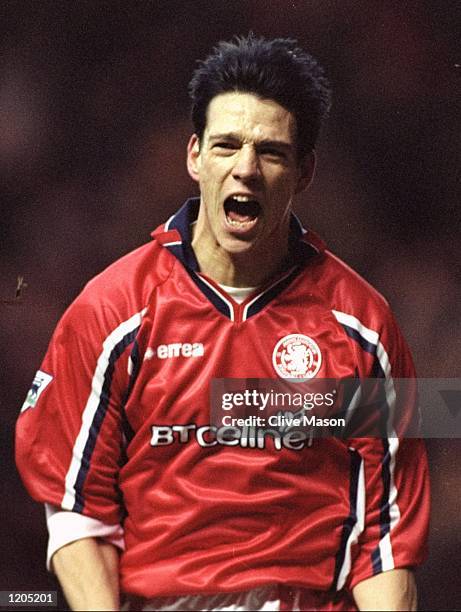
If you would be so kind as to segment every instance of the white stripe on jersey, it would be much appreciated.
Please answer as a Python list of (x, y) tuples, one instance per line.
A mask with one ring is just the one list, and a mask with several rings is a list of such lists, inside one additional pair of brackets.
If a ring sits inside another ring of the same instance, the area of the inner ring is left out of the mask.
[(141, 324), (142, 318), (147, 309), (146, 308), (131, 317), (131, 318), (123, 322), (114, 330), (109, 335), (103, 343), (103, 349), (98, 359), (92, 380), (91, 389), (86, 405), (82, 414), (82, 422), (81, 427), (73, 448), (72, 457), (66, 476), (65, 483), (65, 492), (61, 504), (62, 509), (69, 510), (73, 509), (75, 502), (75, 484), (81, 467), (83, 452), (88, 439), (91, 426), (97, 409), (99, 405), (105, 375), (109, 362), (109, 358), (113, 349), (123, 338)]
[(333, 313), (338, 322), (354, 329), (365, 340), (376, 347), (376, 356), (385, 376), (385, 387), (386, 397), (389, 408), (389, 417), (387, 425), (388, 438), (395, 438), (396, 434), (393, 425), (394, 414), (396, 395), (393, 380), (391, 374), (391, 367), (388, 355), (384, 347), (379, 339), (379, 333), (364, 326), (356, 317), (333, 309)]
[(391, 483), (390, 481), (389, 505), (390, 525), (390, 530), (380, 541), (379, 545), (383, 571), (391, 570), (395, 567), (392, 550), (392, 546), (390, 538), (390, 534), (400, 519), (400, 510), (397, 501), (397, 489), (394, 482), (396, 456), (399, 445), (399, 439), (396, 437), (392, 437), (388, 439), (389, 445), (390, 463), (389, 467)]
[(198, 274), (199, 279), (203, 282), (228, 306), (230, 313), (230, 320), (233, 321), (235, 320), (235, 315), (233, 306), (232, 302), (229, 301), (224, 294), (218, 291), (215, 286), (214, 286), (205, 278), (200, 274)]
[(350, 533), (346, 543), (345, 554), (343, 563), (339, 573), (336, 588), (338, 590), (342, 589), (345, 583), (351, 569), (351, 547), (358, 542), (359, 535), (364, 531), (365, 521), (365, 486), (364, 463), (363, 458), (360, 463), (356, 502), (356, 516), (357, 520)]
[(169, 226), (172, 221), (175, 217), (175, 214), (174, 214), (169, 217), (169, 218), (166, 222), (164, 226), (164, 232), (169, 231)]
[(349, 423), (357, 407), (362, 399), (362, 389), (360, 385), (359, 385), (356, 390), (351, 400), (348, 405), (345, 416), (346, 424), (350, 424)]
[(389, 466), (390, 483), (388, 504), (389, 504), (390, 528), (389, 532), (380, 539), (379, 546), (382, 567), (382, 571), (390, 570), (395, 568), (390, 534), (400, 519), (400, 511), (397, 501), (397, 491), (394, 477), (396, 456), (399, 446), (399, 441), (393, 425), (396, 395), (391, 371), (391, 367), (388, 355), (384, 347), (379, 338), (379, 334), (375, 331), (368, 328), (355, 317), (351, 315), (333, 309), (333, 313), (338, 322), (351, 328), (358, 332), (361, 337), (369, 343), (376, 347), (376, 356), (385, 376), (385, 390), (389, 413), (387, 428), (390, 461)]

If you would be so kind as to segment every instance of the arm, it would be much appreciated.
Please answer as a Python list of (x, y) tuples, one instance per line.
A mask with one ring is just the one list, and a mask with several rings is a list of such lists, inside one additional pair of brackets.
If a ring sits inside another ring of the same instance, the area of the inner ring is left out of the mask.
[(67, 545), (80, 539), (91, 538), (106, 542), (115, 546), (123, 552), (124, 546), (123, 529), (121, 525), (108, 525), (96, 519), (78, 513), (67, 511), (63, 511), (49, 504), (45, 504), (45, 506), (49, 536), (47, 551), (47, 569), (51, 572), (51, 559), (58, 550)]
[[(69, 309), (56, 330), (41, 369), (42, 384), (35, 383), (17, 424), (16, 453), (18, 467), (28, 490), (35, 499), (57, 509), (49, 519), (57, 529), (50, 531), (50, 552), (53, 568), (73, 609), (97, 609), (118, 610), (118, 556), (111, 544), (123, 547), (123, 533), (119, 524), (122, 513), (118, 483), (119, 466), (122, 449), (121, 405), (127, 386), (127, 367), (133, 330), (123, 336), (125, 329), (113, 321), (100, 321), (88, 306), (78, 304)], [(84, 533), (76, 523), (76, 518), (90, 524), (91, 530)], [(86, 337), (78, 331), (78, 320), (85, 323)], [(66, 528), (61, 520), (65, 514), (71, 522), (71, 528)], [(120, 334), (127, 345), (124, 351), (119, 339)], [(100, 537), (110, 540), (107, 544), (100, 542)]]
[(407, 569), (394, 569), (396, 570), (387, 571), (362, 581), (353, 588), (353, 595), (356, 603), (359, 610), (388, 611), (415, 611), (417, 608), (417, 591), (413, 573)]
[(417, 408), (416, 377), (409, 351), (393, 317), (389, 316), (379, 335), (366, 330), (369, 338), (375, 344), (374, 363), (371, 369), (365, 364), (364, 373), (370, 372), (384, 382), (383, 400), (380, 404), (380, 419), (387, 430), (387, 437), (357, 438), (350, 443), (360, 454), (363, 461), (363, 497), (357, 507), (359, 524), (361, 520), (363, 527), (358, 537), (348, 584), (360, 609), (379, 610), (416, 610), (416, 589), (412, 573), (407, 569), (418, 565), (425, 560), (429, 515), (429, 486), (426, 451), (422, 439), (413, 438), (418, 429), (413, 427), (419, 419)]
[(119, 563), (117, 547), (95, 538), (85, 538), (71, 543), (61, 548), (53, 555), (52, 566), (59, 580), (66, 598), (72, 610), (106, 610), (115, 611), (119, 610), (119, 590), (118, 567)]

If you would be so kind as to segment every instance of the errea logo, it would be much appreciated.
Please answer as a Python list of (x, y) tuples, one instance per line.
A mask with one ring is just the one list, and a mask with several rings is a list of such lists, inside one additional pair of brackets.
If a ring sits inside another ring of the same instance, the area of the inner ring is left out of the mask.
[(204, 354), (204, 347), (202, 343), (172, 343), (168, 344), (161, 344), (154, 348), (147, 348), (144, 357), (145, 361), (154, 357), (161, 359), (165, 359), (181, 357), (189, 358), (202, 357)]

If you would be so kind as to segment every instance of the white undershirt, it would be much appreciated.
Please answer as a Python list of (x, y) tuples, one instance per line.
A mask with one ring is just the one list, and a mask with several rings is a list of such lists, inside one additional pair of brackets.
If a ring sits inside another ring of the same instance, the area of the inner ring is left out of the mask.
[(222, 284), (219, 284), (219, 287), (225, 291), (233, 300), (240, 304), (248, 297), (258, 289), (258, 287), (233, 287)]

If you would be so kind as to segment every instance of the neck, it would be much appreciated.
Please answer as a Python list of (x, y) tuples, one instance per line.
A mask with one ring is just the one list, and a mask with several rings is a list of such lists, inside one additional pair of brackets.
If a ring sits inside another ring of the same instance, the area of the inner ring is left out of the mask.
[[(279, 274), (289, 266), (288, 249), (288, 231), (283, 239), (278, 236), (262, 245), (258, 245), (242, 253), (230, 253), (224, 250), (213, 238), (208, 232), (201, 232), (198, 222), (194, 227), (192, 244), (199, 266), (200, 271), (218, 283), (235, 287), (251, 287), (261, 286)], [(274, 248), (274, 244), (285, 245), (284, 248)]]

